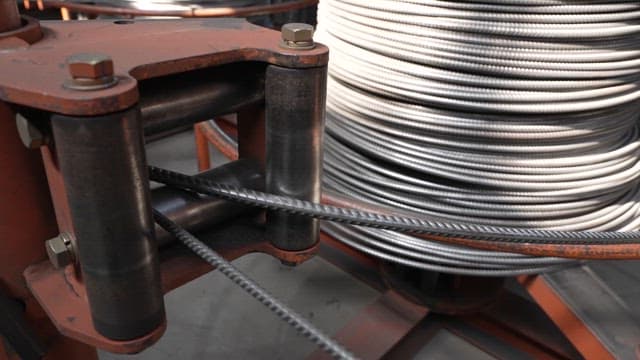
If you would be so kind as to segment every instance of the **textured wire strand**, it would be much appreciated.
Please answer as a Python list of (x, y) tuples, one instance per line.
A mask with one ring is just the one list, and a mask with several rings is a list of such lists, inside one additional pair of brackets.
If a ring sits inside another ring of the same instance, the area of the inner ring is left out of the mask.
[[(463, 247), (422, 238), (420, 239), (397, 232), (371, 228), (367, 229), (360, 227), (360, 231), (367, 233), (367, 237), (357, 237), (364, 243), (376, 244), (375, 237), (379, 238), (400, 248), (411, 249), (412, 253), (404, 258), (414, 258), (411, 263), (422, 269), (443, 270), (448, 273), (464, 275), (477, 275), (481, 273), (485, 276), (515, 276), (525, 274), (537, 274), (577, 265), (579, 261), (563, 258), (530, 256), (517, 253), (480, 250)], [(237, 155), (237, 144), (233, 139), (229, 138), (216, 123), (212, 121), (211, 128), (224, 142), (224, 146), (234, 148)], [(322, 230), (335, 236), (345, 233), (344, 225), (323, 223), (321, 225)], [(331, 188), (338, 188), (331, 178), (324, 178), (324, 185)], [(390, 255), (385, 258), (398, 262), (402, 262), (401, 257)], [(341, 193), (357, 198), (347, 190), (342, 188)], [(369, 254), (375, 256), (379, 251), (369, 252)], [(325, 161), (325, 170), (331, 165)], [(427, 256), (420, 256), (420, 252), (425, 252)], [(345, 170), (349, 166), (345, 166), (341, 169)], [(336, 233), (335, 229), (342, 230)], [(339, 241), (344, 238), (338, 237)], [(418, 255), (417, 261), (414, 256)]]
[[(568, 232), (635, 231), (640, 223), (640, 138), (638, 134), (638, 108), (640, 96), (640, 3), (624, 0), (575, 1), (553, 0), (493, 0), (473, 1), (447, 0), (323, 0), (320, 4), (316, 38), (332, 48), (329, 70), (325, 148), (325, 188), (368, 202), (411, 212), (417, 217), (434, 218), (459, 230), (470, 224), (512, 228), (549, 229)], [(515, 258), (509, 265), (500, 265), (477, 253), (452, 261), (443, 250), (426, 255), (414, 246), (424, 240), (374, 229), (363, 230), (336, 223), (326, 226), (342, 241), (371, 254), (421, 266), (448, 267), (450, 272), (459, 272), (460, 266), (479, 271), (553, 271), (558, 263), (532, 257)], [(604, 240), (604, 233), (594, 237)]]
[(334, 358), (349, 360), (356, 358), (335, 341), (296, 312), (277, 299), (266, 290), (252, 280), (216, 252), (187, 231), (176, 224), (161, 213), (154, 209), (153, 214), (155, 221), (165, 230), (173, 235), (187, 247), (204, 260), (213, 266), (224, 275), (265, 306), (301, 334), (310, 340)]
[(478, 224), (449, 222), (433, 219), (379, 213), (350, 208), (339, 207), (271, 194), (249, 189), (243, 189), (223, 184), (218, 184), (210, 180), (189, 176), (168, 170), (149, 166), (150, 180), (176, 187), (188, 189), (201, 193), (264, 208), (318, 218), (318, 219), (383, 229), (442, 236), (447, 236), (510, 243), (576, 245), (609, 245), (640, 244), (640, 231), (564, 231), (493, 226)]

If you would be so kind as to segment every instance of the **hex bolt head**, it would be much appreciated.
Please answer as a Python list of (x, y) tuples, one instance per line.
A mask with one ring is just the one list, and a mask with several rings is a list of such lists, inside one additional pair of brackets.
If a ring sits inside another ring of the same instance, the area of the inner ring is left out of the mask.
[(117, 84), (118, 78), (114, 76), (114, 67), (113, 60), (108, 55), (97, 53), (78, 53), (67, 58), (67, 64), (71, 78), (64, 82), (64, 86), (69, 89), (85, 91), (98, 90), (108, 88)]
[(16, 120), (16, 124), (19, 136), (21, 140), (26, 147), (30, 149), (37, 149), (46, 144), (46, 139), (43, 133), (23, 116), (18, 113), (15, 118)]
[(304, 50), (313, 48), (315, 46), (313, 41), (314, 27), (311, 25), (303, 23), (289, 23), (282, 26), (281, 31), (282, 42), (281, 45), (287, 48)]
[(96, 53), (78, 53), (80, 54), (75, 54), (66, 59), (70, 74), (74, 78), (78, 78), (97, 79), (114, 75), (114, 68), (112, 59), (107, 55)]
[(54, 238), (50, 239), (45, 242), (46, 251), (50, 261), (54, 267), (54, 268), (59, 269), (64, 267), (72, 263), (74, 259), (73, 253), (70, 240), (67, 234), (62, 234)]

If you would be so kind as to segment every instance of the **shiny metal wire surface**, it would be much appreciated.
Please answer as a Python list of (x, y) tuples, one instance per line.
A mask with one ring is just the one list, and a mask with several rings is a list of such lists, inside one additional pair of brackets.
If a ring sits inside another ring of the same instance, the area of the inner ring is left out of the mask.
[(100, 5), (145, 10), (182, 10), (196, 8), (216, 8), (241, 7), (253, 5), (257, 2), (253, 0), (167, 0), (97, 0), (93, 2), (97, 5)]
[[(637, 230), (640, 223), (638, 108), (640, 95), (640, 5), (637, 1), (491, 0), (473, 1), (435, 0), (321, 0), (316, 39), (331, 47), (328, 85), (325, 187), (361, 200), (450, 221), (511, 227), (573, 231)], [(387, 230), (361, 228), (333, 223), (324, 229), (350, 246), (382, 258), (415, 267), (453, 273), (487, 275), (532, 273), (556, 270), (574, 261), (478, 251), (435, 243)]]

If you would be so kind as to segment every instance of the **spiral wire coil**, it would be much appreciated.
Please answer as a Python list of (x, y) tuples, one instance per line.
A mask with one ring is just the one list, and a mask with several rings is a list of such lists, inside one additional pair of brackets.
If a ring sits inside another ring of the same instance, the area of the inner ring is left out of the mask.
[[(639, 210), (640, 144), (637, 124), (640, 70), (640, 4), (636, 1), (490, 0), (472, 1), (410, 0), (323, 0), (320, 4), (316, 39), (330, 46), (325, 150), (325, 187), (357, 199), (447, 221), (497, 226), (568, 231), (635, 231), (640, 224)], [(536, 257), (468, 249), (437, 243), (388, 230), (364, 228), (342, 224), (324, 224), (324, 230), (345, 243), (367, 253), (405, 265), (451, 273), (505, 275), (551, 271), (577, 263), (573, 260)]]

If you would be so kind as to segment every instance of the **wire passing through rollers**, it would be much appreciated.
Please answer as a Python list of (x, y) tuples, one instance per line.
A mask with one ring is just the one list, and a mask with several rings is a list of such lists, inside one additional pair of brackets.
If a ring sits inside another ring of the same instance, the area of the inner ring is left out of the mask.
[(149, 166), (150, 180), (165, 184), (227, 199), (255, 206), (307, 216), (329, 221), (425, 235), (426, 238), (442, 242), (487, 249), (491, 248), (506, 251), (542, 256), (552, 256), (582, 259), (640, 259), (640, 231), (618, 232), (603, 231), (599, 232), (579, 231), (575, 232), (501, 227), (473, 224), (446, 222), (424, 218), (379, 213), (310, 202), (247, 189), (240, 189), (208, 180), (189, 176), (164, 169)]

